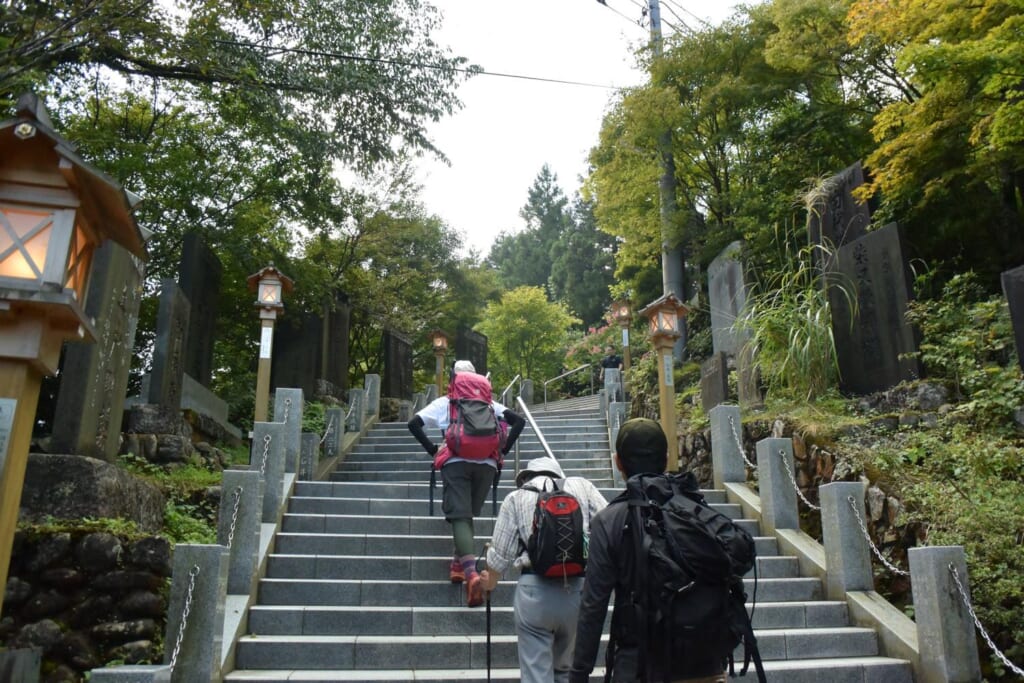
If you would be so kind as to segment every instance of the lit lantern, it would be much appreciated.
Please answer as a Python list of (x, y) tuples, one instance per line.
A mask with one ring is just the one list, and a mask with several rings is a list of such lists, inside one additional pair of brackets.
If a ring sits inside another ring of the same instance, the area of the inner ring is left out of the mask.
[(261, 331), (254, 413), (254, 422), (266, 422), (269, 395), (274, 323), (279, 312), (283, 311), (283, 295), (292, 292), (294, 282), (271, 264), (247, 278), (247, 287), (258, 295), (254, 305), (258, 308), (261, 321)]
[(641, 310), (640, 314), (648, 317), (649, 331), (652, 338), (670, 338), (673, 342), (681, 336), (680, 319), (685, 317), (689, 310), (687, 306), (679, 301), (673, 294), (669, 293), (656, 300)]
[(0, 337), (20, 336), (37, 327), (40, 341), (46, 336), (47, 343), (33, 348), (17, 339), (0, 340), (0, 357), (25, 359), (47, 375), (56, 372), (61, 344), (65, 339), (95, 340), (93, 324), (83, 310), (93, 255), (99, 244), (109, 237), (139, 258), (145, 258), (144, 238), (131, 213), (140, 198), (129, 194), (112, 179), (92, 167), (74, 153), (74, 146), (55, 132), (39, 99), (30, 93), (19, 98), (16, 119), (0, 123), (0, 314)]
[(439, 396), (445, 392), (443, 381), (444, 381), (444, 364), (446, 352), (450, 341), (448, 335), (440, 329), (435, 329), (429, 333), (429, 335), (436, 360), (435, 366), (436, 382)]

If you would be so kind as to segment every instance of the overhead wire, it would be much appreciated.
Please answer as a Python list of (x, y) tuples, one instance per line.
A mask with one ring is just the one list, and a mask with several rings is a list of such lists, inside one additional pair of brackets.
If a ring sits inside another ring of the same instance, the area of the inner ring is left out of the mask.
[(267, 46), (243, 41), (216, 39), (211, 42), (246, 48), (272, 51), (278, 53), (302, 54), (308, 56), (323, 57), (339, 60), (357, 61), (409, 67), (424, 68), (445, 71), (451, 71), (473, 75), (481, 75), (584, 87), (598, 88), (612, 90), (621, 90), (622, 87), (577, 81), (525, 75), (457, 67), (375, 57), (371, 57), (319, 50), (273, 46)]

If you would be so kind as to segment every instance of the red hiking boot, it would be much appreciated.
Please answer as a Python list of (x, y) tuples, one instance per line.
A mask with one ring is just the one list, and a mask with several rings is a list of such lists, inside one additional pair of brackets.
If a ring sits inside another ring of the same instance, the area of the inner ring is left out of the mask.
[(450, 565), (449, 579), (451, 583), (456, 584), (461, 583), (465, 581), (465, 574), (461, 562), (453, 559)]
[(466, 584), (467, 602), (467, 607), (476, 607), (484, 604), (484, 594), (482, 578), (478, 573), (474, 573), (469, 578)]

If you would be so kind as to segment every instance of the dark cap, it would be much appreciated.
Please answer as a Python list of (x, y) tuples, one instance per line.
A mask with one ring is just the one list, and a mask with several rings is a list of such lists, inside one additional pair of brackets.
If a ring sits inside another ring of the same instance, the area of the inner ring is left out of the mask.
[(618, 454), (631, 456), (647, 454), (667, 456), (668, 449), (667, 438), (659, 423), (647, 418), (633, 418), (622, 424), (616, 438), (615, 449)]

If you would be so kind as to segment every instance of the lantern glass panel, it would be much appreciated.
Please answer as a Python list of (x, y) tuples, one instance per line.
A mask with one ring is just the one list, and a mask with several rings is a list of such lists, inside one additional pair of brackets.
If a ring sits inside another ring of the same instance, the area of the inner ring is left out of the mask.
[(46, 262), (46, 253), (52, 233), (53, 217), (51, 212), (5, 207), (0, 210), (0, 276), (24, 279), (40, 279)]
[(76, 224), (75, 230), (73, 235), (64, 287), (73, 290), (78, 300), (82, 301), (85, 294), (85, 289), (91, 261), (92, 252), (88, 238), (80, 225)]
[(260, 284), (260, 302), (266, 304), (277, 304), (280, 300), (279, 293), (280, 287), (278, 284), (271, 282), (265, 282)]

